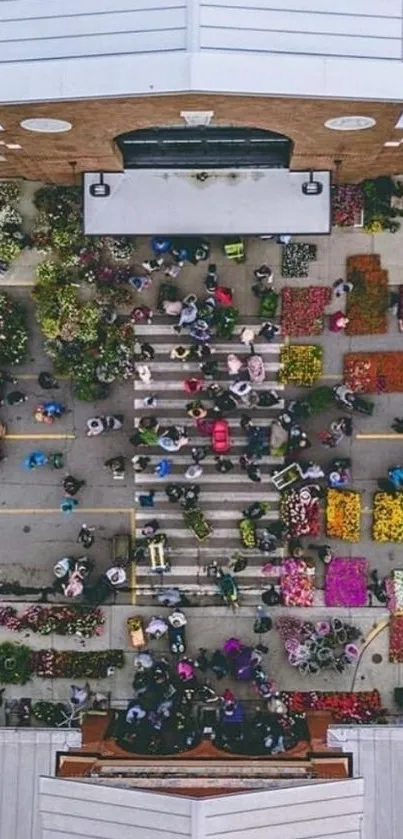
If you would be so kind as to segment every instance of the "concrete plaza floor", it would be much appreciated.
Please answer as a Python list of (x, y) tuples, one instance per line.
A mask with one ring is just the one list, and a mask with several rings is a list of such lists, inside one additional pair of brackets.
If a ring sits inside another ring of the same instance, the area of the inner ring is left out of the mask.
[[(31, 325), (30, 362), (18, 371), (20, 387), (30, 396), (26, 404), (0, 410), (11, 434), (23, 436), (6, 441), (7, 459), (0, 468), (0, 580), (18, 579), (21, 583), (39, 585), (51, 584), (53, 563), (63, 555), (80, 555), (75, 541), (80, 524), (85, 521), (96, 527), (96, 541), (91, 553), (100, 572), (109, 564), (112, 537), (115, 532), (135, 531), (133, 477), (128, 469), (125, 482), (114, 482), (102, 462), (118, 452), (130, 457), (134, 452), (128, 440), (133, 424), (133, 383), (115, 386), (110, 397), (94, 406), (74, 400), (69, 381), (62, 382), (58, 394), (71, 411), (48, 431), (62, 436), (56, 440), (37, 437), (44, 427), (35, 424), (31, 412), (44, 393), (35, 382), (39, 370), (52, 368), (44, 353), (29, 295), (37, 256), (24, 253), (8, 274), (1, 278), (0, 285), (29, 308)], [(334, 230), (331, 236), (304, 239), (318, 246), (317, 262), (312, 263), (308, 279), (286, 280), (280, 276), (281, 248), (273, 242), (250, 238), (246, 244), (246, 263), (236, 266), (224, 258), (219, 242), (213, 242), (211, 261), (216, 262), (222, 282), (233, 287), (242, 316), (256, 315), (258, 306), (250, 291), (254, 268), (265, 262), (274, 267), (276, 289), (288, 285), (328, 285), (345, 274), (346, 256), (362, 253), (379, 253), (392, 285), (403, 283), (403, 233), (374, 235), (356, 230)], [(386, 621), (389, 614), (381, 607), (331, 611), (319, 605), (312, 609), (272, 609), (272, 615), (289, 614), (311, 619), (333, 614), (360, 626), (365, 638), (379, 624), (380, 632), (364, 652), (356, 673), (352, 667), (344, 674), (304, 678), (286, 662), (282, 644), (275, 630), (265, 637), (270, 650), (264, 665), (281, 689), (380, 689), (386, 706), (392, 708), (392, 688), (403, 683), (402, 666), (389, 664)], [(402, 458), (403, 441), (375, 437), (388, 431), (393, 417), (403, 415), (401, 395), (375, 397), (376, 408), (372, 418), (354, 415), (354, 435), (347, 447), (340, 447), (336, 452), (353, 458), (353, 486), (364, 494), (363, 540), (354, 545), (332, 542), (336, 555), (364, 557), (383, 574), (403, 564), (400, 545), (379, 546), (370, 540), (372, 496), (377, 478)], [(20, 639), (36, 648), (49, 645), (62, 649), (86, 649), (123, 648), (128, 652), (126, 667), (98, 687), (111, 690), (113, 701), (122, 702), (131, 696), (132, 662), (126, 629), (126, 618), (133, 613), (153, 614), (153, 607), (132, 606), (122, 597), (118, 604), (105, 606), (107, 621), (104, 635), (83, 644), (77, 639), (26, 637)], [(234, 615), (223, 607), (188, 608), (188, 635), (190, 655), (200, 647), (216, 648), (231, 634), (252, 643), (254, 608), (244, 606)], [(342, 355), (350, 350), (400, 349), (403, 341), (392, 317), (388, 335), (352, 339), (327, 332), (311, 342), (324, 345), (324, 382), (334, 383), (342, 377)], [(72, 516), (63, 516), (58, 509), (63, 495), (60, 484), (63, 473), (46, 468), (28, 474), (21, 465), (29, 450), (63, 451), (67, 471), (88, 482), (80, 494), (80, 507)], [(29, 686), (7, 688), (7, 695), (66, 699), (70, 688), (66, 680), (49, 681), (36, 679)], [(125, 414), (124, 431), (91, 439), (85, 436), (85, 422), (95, 412)], [(185, 266), (179, 280), (184, 294), (202, 281), (206, 266)], [(307, 425), (308, 434), (325, 427), (335, 411)], [(148, 241), (138, 240), (138, 262), (150, 255)], [(327, 451), (314, 447), (310, 455), (324, 463), (331, 459)], [(19, 636), (0, 630), (0, 641), (17, 640)], [(154, 302), (154, 289), (138, 298), (139, 302)], [(356, 439), (361, 432), (374, 435), (373, 439)], [(166, 653), (165, 641), (153, 646)], [(382, 657), (378, 664), (372, 660), (375, 653)]]

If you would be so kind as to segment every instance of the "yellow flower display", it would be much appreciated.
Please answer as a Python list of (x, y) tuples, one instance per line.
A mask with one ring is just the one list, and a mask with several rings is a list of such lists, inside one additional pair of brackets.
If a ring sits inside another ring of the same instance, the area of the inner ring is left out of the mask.
[(373, 539), (378, 542), (403, 542), (403, 493), (398, 493), (394, 495), (377, 491), (374, 496), (372, 533)]
[(358, 542), (361, 534), (361, 498), (359, 492), (330, 489), (327, 494), (326, 517), (326, 532), (327, 536), (351, 542)]
[(285, 384), (292, 383), (299, 386), (311, 387), (322, 374), (323, 370), (322, 363), (322, 347), (315, 345), (290, 345), (284, 346), (281, 350), (280, 357), (281, 367), (278, 378), (281, 383)]

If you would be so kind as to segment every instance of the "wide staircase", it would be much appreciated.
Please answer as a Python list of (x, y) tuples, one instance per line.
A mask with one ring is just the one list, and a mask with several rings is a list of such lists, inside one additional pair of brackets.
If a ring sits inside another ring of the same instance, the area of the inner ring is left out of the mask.
[[(217, 588), (213, 580), (208, 577), (205, 568), (214, 560), (225, 563), (234, 551), (241, 550), (238, 526), (244, 506), (256, 500), (270, 502), (269, 510), (262, 522), (278, 519), (279, 494), (274, 490), (270, 474), (283, 463), (283, 458), (266, 454), (260, 462), (262, 477), (261, 483), (251, 482), (239, 464), (239, 458), (245, 446), (246, 437), (239, 424), (241, 408), (228, 419), (231, 431), (231, 447), (227, 455), (236, 465), (230, 473), (221, 474), (216, 471), (212, 452), (202, 461), (203, 474), (196, 482), (201, 485), (200, 506), (214, 531), (206, 541), (199, 543), (193, 533), (184, 526), (181, 505), (169, 502), (164, 490), (167, 483), (173, 482), (192, 483), (184, 478), (184, 472), (191, 463), (190, 448), (194, 445), (209, 445), (209, 438), (198, 435), (194, 421), (186, 416), (185, 405), (192, 398), (184, 391), (182, 382), (186, 377), (199, 375), (198, 362), (184, 363), (170, 359), (170, 351), (179, 344), (186, 345), (192, 342), (186, 334), (177, 335), (167, 318), (157, 316), (152, 325), (137, 325), (136, 333), (139, 340), (149, 342), (155, 349), (155, 359), (149, 363), (153, 379), (149, 385), (136, 381), (134, 385), (134, 421), (135, 427), (143, 415), (155, 415), (162, 426), (176, 424), (185, 425), (189, 431), (190, 445), (171, 455), (159, 448), (139, 447), (137, 451), (151, 456), (151, 463), (144, 473), (135, 473), (135, 497), (153, 488), (156, 492), (154, 508), (141, 508), (136, 504), (136, 538), (141, 538), (141, 530), (147, 520), (157, 518), (163, 531), (167, 534), (172, 571), (168, 574), (157, 575), (146, 565), (138, 565), (136, 576), (137, 603), (147, 603), (155, 590), (164, 587), (178, 586), (187, 595), (196, 595), (216, 600)], [(264, 578), (260, 572), (265, 557), (256, 550), (242, 550), (242, 554), (248, 558), (248, 567), (238, 575), (243, 602), (254, 603), (264, 586)], [(215, 350), (215, 357), (219, 362), (219, 373), (214, 379), (224, 385), (230, 383), (227, 372), (226, 357), (229, 352), (245, 356), (245, 348), (238, 337), (246, 325), (258, 330), (258, 318), (246, 318), (237, 327), (231, 341), (215, 339), (211, 345)], [(276, 380), (279, 363), (280, 344), (269, 343), (256, 339), (256, 351), (265, 359), (266, 381), (253, 387), (257, 390), (281, 389)], [(268, 426), (283, 408), (282, 400), (275, 408), (243, 409), (261, 426)], [(164, 479), (154, 474), (156, 464), (165, 457), (172, 462), (172, 473)], [(144, 406), (144, 397), (152, 394), (157, 395), (158, 405), (152, 409)], [(210, 405), (208, 399), (202, 394), (203, 404)]]

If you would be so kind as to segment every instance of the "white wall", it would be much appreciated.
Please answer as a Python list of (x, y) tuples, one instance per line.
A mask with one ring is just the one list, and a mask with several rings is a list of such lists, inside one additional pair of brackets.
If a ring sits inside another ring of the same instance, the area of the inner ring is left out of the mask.
[(186, 11), (186, 0), (16, 0), (3, 0), (0, 4), (0, 62), (11, 62), (125, 54), (178, 50), (185, 49)]

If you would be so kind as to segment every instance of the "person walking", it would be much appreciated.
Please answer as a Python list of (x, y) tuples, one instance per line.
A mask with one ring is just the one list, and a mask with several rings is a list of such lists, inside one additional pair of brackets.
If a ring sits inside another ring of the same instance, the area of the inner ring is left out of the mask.
[(354, 289), (353, 283), (349, 280), (345, 280), (342, 278), (340, 278), (333, 283), (334, 295), (339, 298), (350, 293)]
[(65, 514), (71, 514), (75, 509), (78, 505), (78, 503), (77, 499), (69, 497), (67, 497), (61, 502), (60, 507), (61, 512)]
[(254, 330), (246, 326), (242, 331), (240, 335), (240, 340), (245, 346), (249, 348), (251, 355), (255, 353), (254, 349), (254, 345), (255, 335)]
[(135, 472), (140, 473), (145, 471), (151, 460), (150, 456), (134, 455), (132, 459), (133, 468)]
[(394, 421), (391, 425), (392, 430), (396, 432), (395, 433), (399, 434), (403, 434), (403, 418), (394, 417)]
[(217, 472), (222, 474), (229, 473), (234, 467), (234, 463), (230, 459), (219, 456), (215, 456), (215, 468)]
[(185, 478), (188, 480), (195, 480), (201, 477), (203, 473), (203, 468), (198, 464), (192, 464), (186, 469), (185, 474)]
[(261, 472), (259, 467), (254, 463), (250, 463), (250, 464), (246, 466), (246, 472), (249, 479), (253, 482), (261, 482)]
[(86, 484), (85, 480), (80, 480), (71, 475), (67, 475), (63, 480), (62, 485), (64, 490), (68, 496), (75, 496), (80, 489)]
[(7, 403), (11, 406), (19, 404), (24, 402), (28, 400), (28, 396), (21, 391), (15, 390), (9, 393), (6, 398)]
[(191, 450), (190, 455), (192, 459), (195, 464), (199, 464), (208, 454), (208, 448), (204, 446), (194, 446)]
[(81, 543), (85, 549), (89, 549), (93, 544), (95, 540), (94, 533), (95, 527), (88, 527), (87, 524), (83, 523), (78, 534), (77, 538), (77, 542)]
[(59, 389), (59, 384), (56, 378), (50, 373), (46, 371), (41, 371), (38, 376), (38, 383), (41, 388), (46, 390), (55, 389)]

